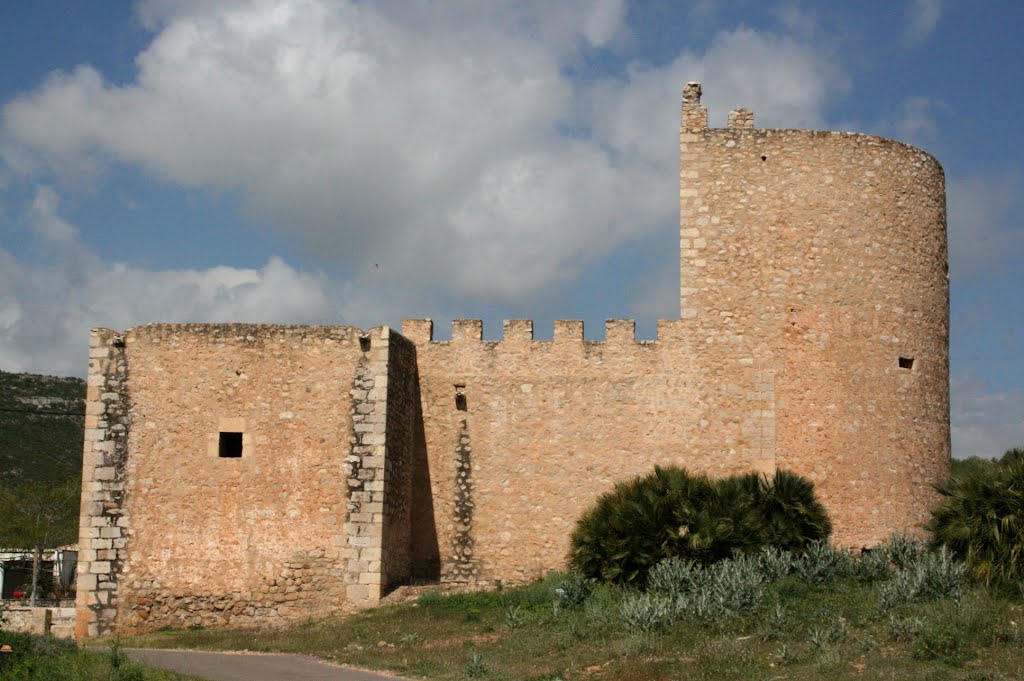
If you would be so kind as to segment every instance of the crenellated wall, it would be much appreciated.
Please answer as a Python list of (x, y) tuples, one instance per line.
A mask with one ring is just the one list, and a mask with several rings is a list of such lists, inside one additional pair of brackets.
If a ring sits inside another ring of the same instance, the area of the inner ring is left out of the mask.
[(257, 626), (290, 621), (336, 610), (372, 606), (397, 585), (420, 579), (469, 586), (522, 582), (564, 566), (574, 523), (600, 493), (657, 465), (678, 465), (714, 475), (788, 468), (813, 480), (833, 519), (837, 544), (867, 547), (896, 532), (917, 531), (936, 500), (932, 487), (949, 469), (948, 300), (943, 174), (935, 159), (910, 146), (862, 134), (755, 129), (753, 111), (736, 109), (724, 129), (710, 129), (697, 82), (684, 89), (680, 139), (680, 320), (659, 321), (657, 339), (637, 341), (632, 320), (608, 320), (603, 341), (586, 341), (582, 321), (556, 320), (551, 340), (534, 340), (531, 320), (506, 320), (500, 341), (484, 341), (481, 320), (454, 320), (450, 341), (435, 341), (430, 319), (406, 320), (401, 335), (388, 328), (219, 324), (147, 325), (124, 332), (92, 331), (84, 455), (76, 636), (80, 638), (168, 626)]
[[(531, 320), (505, 321), (503, 341), (483, 341), (480, 320), (454, 320), (451, 341), (433, 341), (430, 320), (407, 320), (402, 334), (416, 343), (426, 444), (443, 581), (469, 583), (520, 582), (563, 567), (574, 522), (588, 505), (620, 479), (649, 471), (654, 465), (680, 464), (719, 475), (748, 470), (775, 470), (757, 420), (725, 424), (703, 418), (715, 389), (694, 367), (687, 345), (680, 341), (686, 322), (659, 321), (657, 340), (636, 341), (632, 320), (608, 320), (603, 341), (585, 341), (581, 321), (556, 321), (552, 340), (534, 341)], [(756, 406), (765, 401), (758, 369), (752, 366), (727, 389), (728, 400)], [(730, 446), (733, 433), (749, 447)]]

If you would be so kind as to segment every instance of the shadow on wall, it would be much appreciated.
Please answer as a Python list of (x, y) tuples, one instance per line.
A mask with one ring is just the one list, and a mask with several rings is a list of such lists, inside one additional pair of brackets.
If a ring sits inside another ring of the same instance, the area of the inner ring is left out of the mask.
[(439, 548), (432, 494), (432, 487), (428, 461), (422, 410), (419, 391), (418, 370), (414, 397), (415, 413), (413, 440), (411, 515), (411, 557), (412, 561), (410, 578), (413, 583), (436, 582), (440, 580), (440, 561)]

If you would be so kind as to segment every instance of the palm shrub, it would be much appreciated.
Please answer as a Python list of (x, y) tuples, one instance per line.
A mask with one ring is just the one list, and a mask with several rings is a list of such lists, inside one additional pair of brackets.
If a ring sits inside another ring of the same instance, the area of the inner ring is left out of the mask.
[(755, 503), (763, 517), (762, 544), (784, 550), (798, 551), (813, 542), (824, 540), (831, 534), (832, 528), (826, 511), (814, 493), (813, 483), (791, 471), (777, 470), (772, 480), (759, 477), (760, 483), (756, 491)]
[(1004, 452), (999, 461), (999, 465), (1007, 466), (1022, 462), (1024, 462), (1024, 448), (1013, 448)]
[(779, 471), (772, 479), (752, 473), (715, 480), (675, 467), (656, 467), (652, 473), (617, 484), (612, 491), (605, 494), (579, 519), (571, 539), (570, 562), (573, 570), (585, 576), (616, 584), (646, 585), (648, 571), (664, 559), (673, 558), (707, 565), (738, 554), (750, 554), (774, 544), (788, 550), (800, 550), (811, 542), (824, 540), (832, 530), (827, 515), (815, 497), (811, 483), (791, 473)]
[(1000, 465), (994, 475), (952, 475), (948, 482), (935, 487), (946, 500), (932, 514), (928, 527), (936, 543), (946, 546), (967, 563), (972, 577), (983, 582), (1024, 579), (1024, 460), (1016, 459)]
[(616, 584), (642, 584), (648, 569), (663, 559), (675, 556), (687, 557), (695, 552), (691, 547), (690, 529), (699, 511), (706, 508), (713, 493), (713, 485), (706, 476), (689, 474), (684, 469), (655, 467), (653, 473), (616, 484), (613, 490), (599, 497), (595, 505), (580, 518), (571, 538), (570, 562), (573, 570), (585, 576)]

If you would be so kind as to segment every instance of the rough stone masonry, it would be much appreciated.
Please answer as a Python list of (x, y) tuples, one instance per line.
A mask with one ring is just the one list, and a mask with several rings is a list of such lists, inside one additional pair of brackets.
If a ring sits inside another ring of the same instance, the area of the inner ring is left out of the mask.
[(502, 341), (484, 341), (480, 320), (455, 320), (449, 341), (434, 340), (431, 320), (407, 320), (402, 328), (217, 324), (153, 324), (125, 331), (92, 331), (81, 515), (77, 633), (80, 638), (168, 626), (256, 626), (373, 605), (396, 584), (430, 580), (470, 587), (522, 582), (564, 566), (572, 524), (594, 499), (617, 481), (670, 463), (717, 475), (788, 468), (813, 480), (834, 521), (838, 544), (867, 547), (896, 532), (917, 532), (936, 499), (932, 487), (949, 469), (948, 296), (944, 182), (941, 166), (925, 152), (897, 142), (862, 134), (754, 128), (754, 112), (741, 108), (729, 114), (727, 129), (709, 129), (699, 83), (684, 89), (680, 139), (680, 317), (659, 322), (656, 340), (636, 340), (632, 320), (608, 320), (603, 341), (585, 341), (582, 321), (556, 321), (552, 340), (534, 340), (532, 321), (506, 321)]

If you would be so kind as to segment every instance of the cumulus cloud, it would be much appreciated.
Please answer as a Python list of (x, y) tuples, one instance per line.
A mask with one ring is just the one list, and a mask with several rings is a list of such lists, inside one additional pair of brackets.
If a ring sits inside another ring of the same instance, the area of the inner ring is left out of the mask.
[(909, 46), (916, 46), (921, 44), (931, 35), (941, 18), (946, 0), (911, 0), (907, 8), (907, 26), (905, 32), (905, 39)]
[(950, 269), (953, 276), (975, 276), (1002, 265), (1024, 253), (1024, 226), (1020, 217), (1024, 212), (1024, 179), (1017, 170), (989, 175), (976, 175), (950, 180), (948, 184)]
[(1000, 456), (1006, 449), (1024, 447), (1024, 391), (1017, 390), (1001, 391), (991, 391), (982, 382), (967, 378), (954, 378), (951, 382), (951, 431), (953, 455), (959, 458), (978, 456), (987, 458)]
[(675, 174), (680, 91), (685, 80), (705, 78), (714, 119), (722, 122), (729, 107), (752, 106), (761, 125), (820, 126), (827, 101), (846, 90), (844, 74), (805, 43), (748, 29), (720, 33), (705, 54), (687, 52), (663, 68), (636, 64), (623, 81), (599, 82), (571, 80), (567, 69), (585, 50), (613, 49), (625, 30), (625, 8), (620, 0), (426, 4), (267, 0), (208, 2), (148, 1), (139, 13), (156, 35), (137, 59), (138, 77), (128, 84), (111, 83), (89, 65), (53, 75), (40, 87), (4, 107), (0, 152), (9, 170), (25, 175), (50, 172), (92, 176), (112, 160), (139, 167), (154, 178), (184, 187), (237, 196), (249, 220), (286, 237), (325, 264), (361, 274), (384, 269), (393, 296), (439, 292), (450, 296), (522, 303), (536, 297), (627, 242), (672, 226), (676, 215)]
[(366, 299), (359, 293), (331, 283), (325, 276), (298, 271), (274, 256), (260, 269), (217, 267), (202, 269), (151, 270), (105, 261), (76, 239), (77, 230), (59, 214), (59, 198), (53, 188), (40, 186), (28, 212), (29, 225), (48, 261), (29, 264), (0, 248), (0, 368), (10, 371), (35, 371), (63, 374), (84, 374), (89, 329), (100, 325), (118, 329), (154, 321), (340, 322), (365, 316), (371, 306), (381, 311), (380, 301)]

